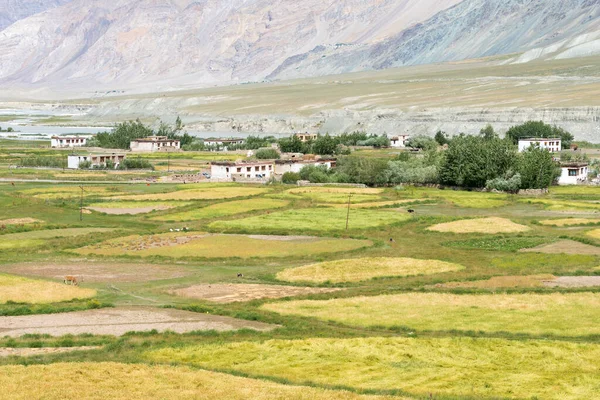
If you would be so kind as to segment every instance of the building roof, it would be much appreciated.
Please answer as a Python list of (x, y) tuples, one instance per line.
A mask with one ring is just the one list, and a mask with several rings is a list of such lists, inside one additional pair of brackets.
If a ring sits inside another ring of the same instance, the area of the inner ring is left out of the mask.
[(586, 162), (561, 162), (560, 165), (563, 168), (570, 168), (568, 167), (575, 168), (587, 167), (590, 165)]
[(52, 136), (51, 139), (87, 139), (87, 137), (85, 136), (60, 136), (54, 135), (56, 136)]
[(518, 140), (521, 141), (532, 141), (536, 142), (545, 141), (561, 141), (561, 138), (522, 138)]
[(211, 162), (211, 165), (220, 166), (225, 166), (232, 167), (230, 166), (239, 167), (249, 166), (264, 165), (273, 165), (275, 161), (271, 160), (261, 160), (257, 161), (229, 161)]
[(166, 136), (162, 136), (158, 137), (151, 137), (134, 139), (130, 142), (146, 142), (153, 143), (172, 142), (179, 142), (179, 140), (175, 139), (169, 139), (168, 140)]

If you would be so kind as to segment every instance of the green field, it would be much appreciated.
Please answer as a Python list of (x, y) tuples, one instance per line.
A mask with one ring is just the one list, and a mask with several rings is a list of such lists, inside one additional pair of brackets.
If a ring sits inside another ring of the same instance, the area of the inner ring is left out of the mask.
[(188, 221), (200, 219), (213, 218), (240, 214), (257, 211), (271, 210), (286, 207), (289, 203), (283, 200), (261, 198), (261, 199), (242, 200), (216, 204), (184, 212), (168, 214), (163, 216), (152, 218), (158, 221)]
[(96, 233), (108, 232), (112, 230), (108, 228), (69, 228), (65, 229), (42, 230), (22, 233), (7, 234), (0, 236), (0, 249), (14, 249), (32, 247), (43, 245), (45, 241), (57, 238), (64, 238), (91, 234)]
[(437, 398), (460, 398), (477, 399), (498, 398), (575, 400), (594, 397), (600, 382), (597, 370), (600, 366), (600, 346), (596, 344), (581, 344), (547, 341), (511, 341), (499, 339), (437, 338), (372, 338), (330, 339), (277, 340), (204, 345), (190, 347), (165, 349), (147, 352), (147, 360), (167, 363), (178, 362), (209, 368), (240, 372), (256, 376), (272, 376), (298, 384), (306, 382), (323, 385), (380, 390), (395, 389), (421, 399), (434, 392)]
[(349, 251), (371, 246), (372, 242), (365, 240), (313, 238), (309, 237), (293, 238), (282, 237), (231, 235), (181, 234), (170, 234), (166, 234), (143, 237), (139, 236), (129, 236), (111, 240), (95, 245), (82, 248), (74, 251), (83, 255), (103, 255), (108, 256), (133, 255), (142, 257), (155, 256), (178, 258), (220, 258), (237, 257), (241, 258), (262, 257), (292, 257), (307, 256), (311, 254), (333, 253)]
[[(302, 231), (332, 232), (345, 230), (346, 224), (347, 210), (339, 208), (313, 208), (307, 209), (290, 210), (236, 220), (213, 222), (209, 227), (218, 230), (240, 230), (245, 231), (254, 230), (259, 232), (264, 231), (289, 231), (293, 232)], [(355, 209), (350, 213), (349, 222), (349, 227), (354, 230), (359, 229), (366, 229), (382, 227), (409, 220), (410, 216), (393, 211), (378, 211), (363, 209)]]
[(270, 304), (263, 307), (268, 310), (286, 314), (291, 314), (336, 321), (350, 325), (365, 326), (405, 327), (421, 331), (467, 331), (525, 333), (536, 335), (581, 336), (600, 334), (600, 329), (596, 322), (600, 315), (600, 295), (587, 293), (581, 294), (566, 294), (538, 295), (534, 294), (510, 295), (499, 294), (491, 295), (461, 295), (430, 293), (348, 298), (325, 301), (302, 301)]

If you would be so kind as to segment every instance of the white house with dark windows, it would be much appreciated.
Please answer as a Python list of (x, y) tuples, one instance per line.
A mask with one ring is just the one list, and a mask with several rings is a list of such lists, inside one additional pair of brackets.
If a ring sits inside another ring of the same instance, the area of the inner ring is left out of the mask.
[(176, 151), (180, 149), (180, 141), (173, 139), (168, 139), (167, 136), (153, 136), (151, 137), (135, 139), (130, 142), (130, 148), (132, 152), (147, 152), (170, 151)]
[(107, 163), (114, 165), (114, 168), (117, 169), (121, 163), (126, 157), (124, 154), (90, 154), (86, 155), (69, 155), (67, 161), (67, 167), (70, 169), (78, 169), (82, 163), (90, 162), (91, 167), (102, 167), (107, 165)]
[(82, 147), (87, 144), (87, 138), (78, 136), (51, 136), (51, 148), (65, 148)]
[(256, 160), (258, 161), (235, 162), (215, 162), (211, 163), (211, 179), (231, 181), (242, 180), (269, 180), (274, 173), (275, 169), (274, 161), (270, 160)]
[(394, 136), (390, 137), (390, 143), (392, 148), (405, 148), (406, 146), (406, 142), (410, 139), (410, 135), (396, 135), (398, 136)]
[(532, 146), (538, 146), (542, 149), (548, 150), (549, 152), (554, 153), (561, 152), (562, 148), (561, 138), (529, 138), (527, 139), (519, 139), (518, 146), (519, 152), (523, 152)]
[(336, 166), (336, 158), (320, 158), (319, 159), (285, 160), (275, 160), (275, 173), (278, 179), (287, 172), (291, 172), (298, 173), (306, 166), (324, 166), (328, 169), (332, 168)]
[(566, 162), (561, 164), (561, 176), (559, 177), (558, 184), (561, 185), (574, 185), (581, 184), (587, 182), (588, 178), (588, 174), (589, 166), (587, 163), (579, 162)]

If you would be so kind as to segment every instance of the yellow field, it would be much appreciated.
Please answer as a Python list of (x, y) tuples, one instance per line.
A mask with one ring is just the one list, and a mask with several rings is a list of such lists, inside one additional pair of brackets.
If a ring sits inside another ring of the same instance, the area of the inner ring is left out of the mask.
[(436, 285), (436, 287), (453, 288), (466, 288), (489, 289), (525, 288), (534, 288), (543, 287), (543, 281), (551, 281), (557, 278), (555, 276), (547, 274), (547, 275), (514, 276), (499, 276), (491, 278), (488, 280), (473, 281), (457, 282), (452, 282)]
[(4, 304), (8, 301), (23, 303), (38, 304), (53, 303), (72, 300), (77, 298), (81, 299), (94, 297), (97, 291), (90, 289), (86, 289), (73, 286), (50, 282), (0, 274), (0, 304)]
[(307, 195), (317, 193), (351, 194), (374, 195), (381, 194), (383, 191), (383, 189), (371, 188), (360, 188), (328, 187), (302, 187), (288, 190), (287, 192), (293, 194), (303, 195)]
[(349, 199), (351, 203), (373, 202), (379, 200), (383, 189), (363, 188), (343, 188), (321, 187), (308, 187), (304, 188), (291, 189), (281, 195), (285, 197), (286, 195), (297, 196), (318, 202), (325, 203), (347, 203)]
[(216, 204), (190, 211), (171, 214), (152, 218), (153, 220), (162, 221), (188, 221), (205, 218), (213, 218), (238, 214), (255, 211), (268, 210), (272, 210), (285, 207), (290, 203), (288, 201), (266, 198), (250, 199)]
[(565, 294), (555, 293), (546, 295), (530, 294), (506, 294), (460, 295), (437, 293), (408, 293), (408, 294), (347, 298), (324, 301), (295, 301), (269, 304), (262, 306), (267, 310), (285, 314), (299, 315), (364, 327), (381, 326), (391, 327), (402, 326), (424, 331), (450, 331), (448, 330), (523, 333), (541, 335), (583, 336), (600, 334), (600, 327), (597, 322), (600, 317), (600, 294), (589, 293)]
[(124, 196), (112, 197), (111, 199), (125, 200), (130, 201), (141, 201), (152, 200), (156, 201), (169, 200), (207, 200), (224, 199), (240, 197), (254, 196), (266, 193), (269, 190), (265, 188), (245, 187), (208, 187), (204, 189), (181, 190), (175, 192)]
[(440, 224), (429, 227), (428, 230), (432, 231), (448, 233), (482, 233), (486, 234), (507, 233), (525, 232), (531, 229), (523, 225), (517, 224), (505, 218), (491, 217), (489, 218), (471, 219), (455, 221), (453, 222)]
[(330, 281), (334, 283), (345, 282), (357, 282), (379, 277), (430, 275), (444, 272), (457, 271), (465, 268), (461, 265), (435, 260), (422, 260), (407, 258), (361, 258), (357, 259), (339, 260), (287, 269), (278, 273), (277, 278), (281, 280), (295, 282), (314, 282), (321, 283)]
[(595, 239), (600, 239), (600, 229), (593, 229), (585, 234)]
[[(253, 399), (260, 400), (272, 399), (285, 400), (291, 399), (306, 400), (380, 400), (392, 398), (377, 396), (363, 396), (348, 392), (328, 390), (298, 386), (288, 386), (267, 381), (239, 377), (207, 371), (195, 370), (186, 367), (150, 366), (141, 364), (95, 363), (63, 363), (47, 365), (13, 366), (0, 366), (0, 386), (5, 394), (10, 394), (10, 400), (30, 400), (34, 399), (55, 400), (145, 400), (152, 399), (169, 400), (184, 399), (241, 400)], [(403, 400), (395, 396), (393, 399)]]
[[(351, 209), (362, 208), (379, 208), (396, 206), (401, 207), (403, 204), (420, 202), (417, 200), (396, 200), (394, 201), (381, 201), (377, 202), (355, 203), (351, 203)], [(346, 208), (347, 204), (340, 203), (336, 204), (328, 204), (329, 207), (340, 208)]]
[(566, 218), (564, 219), (557, 219), (545, 220), (539, 221), (541, 225), (552, 226), (562, 227), (565, 226), (571, 226), (591, 224), (600, 224), (600, 219), (576, 218)]
[(494, 208), (503, 206), (508, 204), (509, 197), (503, 194), (479, 192), (444, 190), (425, 188), (418, 188), (410, 187), (399, 193), (415, 199), (441, 199), (460, 207), (475, 208)]
[(543, 205), (547, 210), (556, 211), (571, 211), (592, 212), (596, 212), (600, 211), (600, 204), (592, 202), (580, 201), (565, 200), (543, 199), (521, 199), (520, 201), (525, 203), (538, 204)]
[(593, 399), (597, 397), (600, 380), (600, 345), (549, 341), (517, 341), (498, 339), (439, 338), (373, 338), (278, 340), (209, 344), (158, 350), (146, 353), (149, 360), (163, 362), (182, 362), (203, 367), (234, 370), (258, 376), (270, 376), (287, 379), (296, 383), (310, 381), (318, 384), (341, 385), (365, 389), (400, 389), (421, 399), (446, 395), (456, 398), (482, 399), (501, 398), (568, 400)]
[[(78, 198), (82, 195), (80, 187), (76, 186), (56, 186), (56, 187), (37, 189), (30, 189), (19, 192), (23, 195), (43, 199), (63, 199)], [(85, 191), (83, 194), (84, 197), (101, 196), (115, 196), (123, 193), (114, 188), (101, 186), (100, 187), (88, 186), (84, 186)]]
[(221, 258), (238, 257), (242, 258), (261, 257), (283, 257), (306, 256), (317, 254), (348, 251), (371, 246), (372, 242), (368, 240), (317, 238), (309, 237), (250, 236), (240, 235), (214, 235), (199, 233), (170, 233), (148, 236), (142, 236), (136, 235), (113, 239), (97, 244), (81, 248), (73, 251), (79, 254), (86, 255), (94, 254), (111, 256), (120, 255), (130, 255), (143, 257), (152, 256), (160, 256), (178, 258), (188, 257), (205, 258)]

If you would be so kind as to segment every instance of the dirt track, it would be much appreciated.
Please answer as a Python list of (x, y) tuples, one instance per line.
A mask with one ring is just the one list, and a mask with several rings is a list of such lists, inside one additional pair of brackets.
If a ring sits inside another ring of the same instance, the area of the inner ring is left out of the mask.
[(145, 331), (156, 330), (160, 332), (171, 331), (182, 333), (198, 330), (208, 330), (227, 331), (245, 328), (261, 331), (268, 331), (276, 326), (253, 321), (248, 321), (227, 317), (170, 309), (138, 307), (130, 307), (126, 308), (111, 308), (68, 313), (9, 317), (0, 317), (0, 336), (19, 337), (26, 334), (48, 334), (54, 336), (60, 336), (70, 334), (76, 335), (87, 333), (101, 335), (110, 335), (119, 336), (132, 331)]
[(203, 284), (170, 291), (170, 293), (180, 296), (206, 300), (213, 302), (222, 303), (242, 302), (265, 298), (278, 298), (314, 294), (335, 292), (341, 289), (300, 287), (273, 285), (247, 284)]

